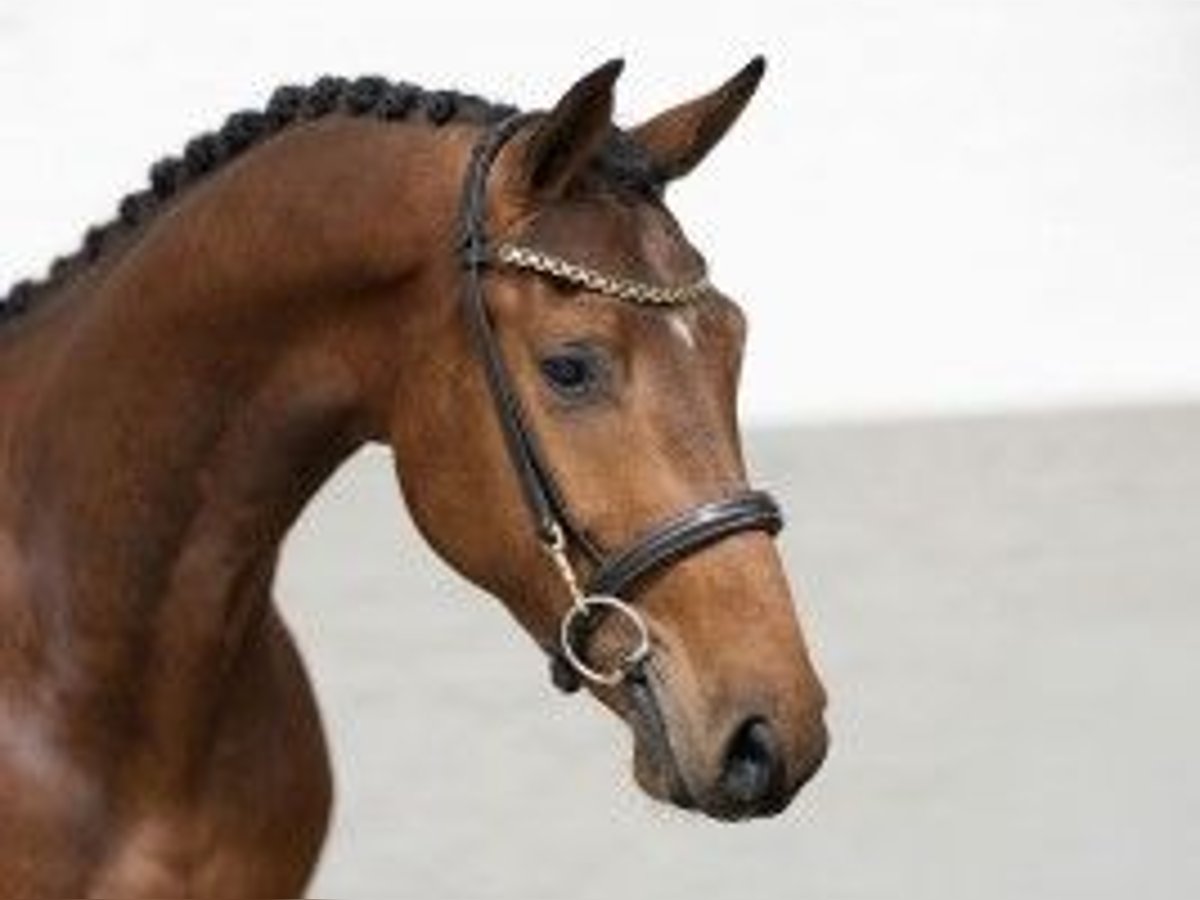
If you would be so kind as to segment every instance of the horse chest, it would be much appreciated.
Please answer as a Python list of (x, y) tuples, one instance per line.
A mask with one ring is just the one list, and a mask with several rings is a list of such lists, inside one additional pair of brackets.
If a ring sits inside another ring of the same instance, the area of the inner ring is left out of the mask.
[[(196, 763), (180, 774), (175, 750), (165, 766), (152, 748), (132, 743), (115, 757), (78, 752), (71, 739), (80, 723), (36, 706), (31, 698), (0, 697), (0, 896), (288, 896), (298, 894), (311, 870), (326, 827), (330, 787), (327, 762), (312, 699), (281, 625), (273, 619), (262, 628), (231, 675), (226, 704), (207, 739), (185, 752)], [(53, 695), (53, 691), (27, 686), (31, 695)]]

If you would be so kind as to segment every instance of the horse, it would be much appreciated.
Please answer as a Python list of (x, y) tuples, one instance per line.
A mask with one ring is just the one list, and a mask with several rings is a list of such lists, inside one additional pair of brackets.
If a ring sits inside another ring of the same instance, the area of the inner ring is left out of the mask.
[(543, 113), (371, 76), (279, 88), (262, 110), (240, 112), (151, 168), (148, 187), (124, 198), (113, 221), (88, 231), (80, 248), (4, 297), (0, 345), (0, 894), (7, 896), (292, 896), (304, 891), (325, 839), (332, 793), (327, 747), (309, 680), (272, 589), (283, 540), (309, 499), (348, 457), (369, 442), (390, 446), (401, 496), (421, 535), (452, 568), (501, 602), (548, 658), (557, 685), (585, 692), (630, 725), (634, 779), (649, 796), (726, 821), (780, 813), (826, 756), (825, 698), (773, 537), (783, 519), (768, 494), (748, 488), (735, 410), (746, 323), (738, 306), (707, 280), (705, 263), (666, 206), (665, 189), (705, 159), (743, 111), (765, 72), (759, 57), (718, 88), (626, 129), (612, 123), (619, 59), (586, 74)]

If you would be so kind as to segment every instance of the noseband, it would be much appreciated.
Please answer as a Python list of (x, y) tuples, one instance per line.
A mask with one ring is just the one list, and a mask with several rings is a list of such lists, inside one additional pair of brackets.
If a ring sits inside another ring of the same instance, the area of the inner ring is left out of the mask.
[[(769, 494), (749, 489), (701, 504), (647, 530), (629, 545), (611, 552), (602, 549), (572, 515), (528, 423), (502, 355), (486, 303), (483, 278), (488, 267), (507, 266), (531, 271), (629, 302), (668, 306), (690, 302), (708, 291), (707, 280), (676, 287), (648, 285), (600, 273), (537, 250), (506, 243), (491, 247), (487, 232), (487, 186), (490, 169), (502, 147), (533, 115), (520, 113), (488, 129), (474, 145), (463, 187), (460, 210), (462, 264), (465, 272), (463, 298), (465, 312), (491, 394), (510, 460), (532, 518), (537, 538), (558, 569), (572, 601), (561, 622), (557, 647), (550, 648), (555, 683), (566, 691), (578, 688), (581, 678), (610, 688), (628, 679), (634, 706), (643, 707), (638, 694), (647, 690), (642, 666), (650, 655), (650, 634), (641, 614), (628, 602), (630, 589), (644, 577), (733, 534), (753, 530), (776, 534), (783, 525), (781, 510)], [(636, 634), (635, 645), (618, 665), (604, 671), (590, 666), (583, 646), (596, 621), (605, 613), (625, 618)], [(590, 574), (582, 588), (569, 554), (573, 548), (590, 562)], [(650, 727), (663, 728), (661, 720)]]

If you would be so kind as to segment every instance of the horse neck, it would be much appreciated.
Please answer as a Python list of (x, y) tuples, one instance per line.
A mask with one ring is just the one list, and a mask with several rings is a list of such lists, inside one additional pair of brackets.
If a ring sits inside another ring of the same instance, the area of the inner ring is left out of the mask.
[(451, 234), (458, 140), (426, 129), (337, 121), (282, 135), (237, 162), (160, 216), (90, 295), (55, 316), (57, 335), (36, 341), (43, 358), (31, 362), (37, 384), (20, 413), (21, 433), (10, 436), (7, 478), (24, 504), (7, 515), (32, 560), (26, 593), (40, 610), (70, 609), (52, 618), (79, 633), (94, 625), (112, 635), (126, 622), (133, 636), (152, 613), (156, 622), (172, 621), (162, 605), (186, 610), (191, 631), (226, 628), (243, 585), (269, 580), (281, 539), (305, 503), (337, 465), (365, 441), (380, 436), (392, 388), (422, 319), (434, 313), (416, 274), (420, 259)]

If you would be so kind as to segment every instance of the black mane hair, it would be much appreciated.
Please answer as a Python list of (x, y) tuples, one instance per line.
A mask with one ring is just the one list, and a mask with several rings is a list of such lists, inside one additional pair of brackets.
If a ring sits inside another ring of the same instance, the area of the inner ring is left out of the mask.
[[(116, 218), (88, 229), (78, 250), (54, 260), (45, 278), (21, 280), (0, 297), (0, 323), (25, 311), (43, 294), (99, 258), (113, 239), (146, 222), (169, 201), (231, 160), (292, 125), (337, 114), (388, 121), (424, 120), (435, 127), (454, 121), (488, 126), (519, 112), (516, 107), (492, 103), (476, 96), (445, 90), (430, 91), (406, 82), (393, 82), (382, 76), (367, 76), (351, 79), (326, 75), (307, 86), (286, 85), (275, 89), (263, 111), (247, 110), (231, 114), (219, 130), (200, 134), (187, 143), (181, 155), (164, 157), (149, 168), (149, 186), (125, 196), (118, 205)], [(645, 153), (627, 134), (614, 129), (596, 161), (596, 171), (607, 181), (645, 196), (658, 196), (662, 185)]]

